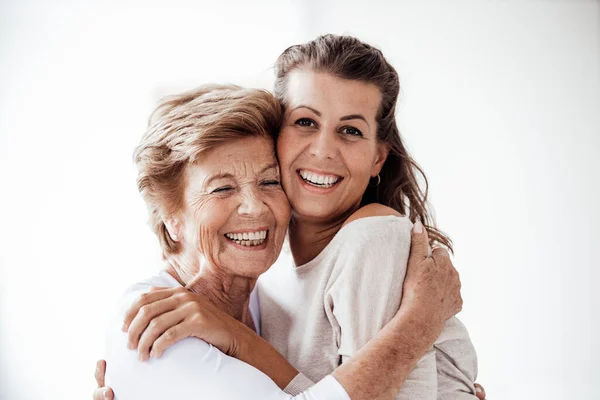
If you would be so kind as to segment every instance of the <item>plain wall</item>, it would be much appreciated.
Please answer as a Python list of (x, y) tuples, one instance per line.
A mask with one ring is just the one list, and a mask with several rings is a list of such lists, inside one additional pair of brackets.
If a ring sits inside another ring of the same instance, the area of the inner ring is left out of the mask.
[(135, 169), (130, 157), (156, 100), (164, 94), (215, 81), (271, 87), (273, 61), (284, 48), (327, 32), (352, 34), (380, 48), (400, 73), (402, 92), (398, 121), (410, 151), (426, 172), (438, 224), (455, 241), (455, 264), (461, 274), (465, 306), (461, 314), (479, 353), (480, 377), (491, 399), (598, 399), (600, 376), (595, 361), (600, 355), (595, 339), (600, 334), (598, 282), (600, 149), (600, 3), (593, 1), (542, 0), (434, 1), (225, 1), (220, 3), (193, 1), (37, 1), (0, 2), (0, 307), (0, 398), (9, 400), (92, 398), (94, 362), (102, 356), (104, 328), (124, 287), (158, 268), (158, 246), (147, 225), (145, 208), (135, 189)]

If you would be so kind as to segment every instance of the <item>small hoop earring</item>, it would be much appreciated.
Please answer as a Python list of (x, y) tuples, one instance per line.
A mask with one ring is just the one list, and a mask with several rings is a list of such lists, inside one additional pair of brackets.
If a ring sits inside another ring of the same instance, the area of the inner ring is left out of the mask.
[(381, 181), (380, 175), (378, 173), (377, 175), (377, 183), (375, 185), (371, 185), (369, 182), (369, 186), (374, 187), (378, 187), (380, 185)]

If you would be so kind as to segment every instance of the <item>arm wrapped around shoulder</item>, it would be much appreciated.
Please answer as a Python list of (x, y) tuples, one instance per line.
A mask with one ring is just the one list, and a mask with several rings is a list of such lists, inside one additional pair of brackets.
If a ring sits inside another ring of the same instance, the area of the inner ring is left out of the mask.
[[(399, 309), (402, 298), (402, 291), (409, 256), (412, 224), (406, 217), (388, 216), (378, 216), (355, 220), (343, 231), (343, 245), (340, 249), (332, 275), (332, 281), (326, 293), (326, 312), (334, 328), (341, 362), (351, 357), (391, 320)], [(444, 332), (437, 342), (438, 349), (431, 348), (418, 363), (403, 385), (396, 399), (435, 399), (444, 394), (444, 400), (475, 398), (473, 384), (476, 374), (476, 356), (466, 331), (458, 319), (454, 318), (446, 324)]]
[[(343, 241), (332, 274), (332, 281), (326, 293), (326, 311), (334, 328), (340, 361), (344, 362), (353, 356), (393, 318), (400, 306), (403, 286), (410, 249), (412, 223), (406, 217), (390, 216), (377, 216), (358, 219), (349, 224), (341, 232)], [(417, 364), (404, 383), (400, 392), (396, 398), (406, 400), (435, 400), (437, 395), (436, 367), (434, 350), (430, 349)]]

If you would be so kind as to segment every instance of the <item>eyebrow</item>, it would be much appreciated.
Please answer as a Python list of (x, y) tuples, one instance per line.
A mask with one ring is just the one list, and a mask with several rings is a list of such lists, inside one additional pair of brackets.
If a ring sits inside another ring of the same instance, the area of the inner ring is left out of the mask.
[[(205, 181), (204, 186), (208, 186), (211, 182), (217, 179), (221, 179), (230, 178), (235, 179), (234, 175), (228, 172), (224, 173), (217, 173), (209, 176)], [(265, 172), (270, 169), (277, 168), (278, 165), (276, 161), (264, 167), (259, 173), (260, 174), (261, 174)]]
[[(370, 124), (362, 114), (349, 114), (351, 115), (347, 115), (340, 118), (340, 121), (346, 121), (355, 119), (359, 119), (364, 121), (369, 127), (370, 129)], [(317, 116), (321, 117), (321, 113), (315, 109), (309, 106), (305, 105), (299, 105), (291, 110), (290, 113), (296, 110), (301, 108), (305, 108), (311, 111), (317, 115)]]

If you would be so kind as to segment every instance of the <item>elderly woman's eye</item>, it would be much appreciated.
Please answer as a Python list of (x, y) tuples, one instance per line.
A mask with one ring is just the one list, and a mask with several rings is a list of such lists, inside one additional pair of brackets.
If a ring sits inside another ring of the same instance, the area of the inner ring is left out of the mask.
[(303, 127), (312, 127), (316, 126), (316, 125), (315, 121), (309, 118), (301, 118), (295, 121), (296, 126), (297, 125)]
[(210, 193), (223, 193), (232, 190), (233, 188), (229, 186), (225, 186), (221, 187), (215, 189)]
[(263, 184), (267, 186), (276, 186), (280, 185), (280, 182), (277, 180), (266, 180), (268, 181), (263, 181)]
[(363, 136), (362, 132), (358, 129), (350, 126), (346, 127), (343, 127), (342, 132), (349, 135), (354, 136), (362, 137)]

